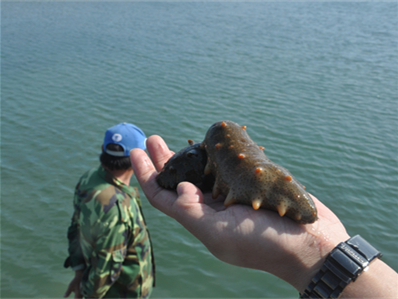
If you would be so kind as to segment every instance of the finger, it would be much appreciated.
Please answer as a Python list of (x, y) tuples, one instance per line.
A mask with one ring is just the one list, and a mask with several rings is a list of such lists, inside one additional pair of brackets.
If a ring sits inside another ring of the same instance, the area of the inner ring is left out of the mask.
[(174, 155), (174, 152), (170, 151), (167, 145), (163, 139), (159, 136), (155, 135), (149, 137), (146, 144), (147, 144), (147, 148), (153, 162), (157, 170), (160, 171), (163, 167), (166, 162)]
[(178, 197), (174, 205), (179, 208), (183, 208), (187, 206), (198, 204), (205, 204), (201, 208), (202, 210), (210, 208), (215, 212), (225, 210), (226, 208), (223, 203), (225, 198), (226, 197), (220, 196), (216, 199), (213, 199), (210, 193), (203, 194), (201, 190), (193, 184), (188, 182), (181, 182), (177, 187), (177, 191)]
[(205, 216), (208, 217), (212, 217), (216, 211), (208, 206), (204, 201), (204, 196), (200, 189), (191, 183), (187, 182), (181, 182), (177, 187), (177, 191), (178, 197), (174, 204), (174, 213), (176, 220), (180, 222), (184, 225), (191, 223), (196, 219), (201, 219)]
[(192, 183), (186, 182), (182, 182), (178, 184), (177, 189), (178, 198), (176, 204), (177, 206), (178, 204), (185, 205), (203, 203), (203, 195), (199, 188), (198, 188), (194, 185)]
[(148, 156), (143, 150), (139, 149), (134, 149), (130, 151), (130, 156), (134, 173), (142, 189), (150, 203), (156, 208), (168, 215), (171, 216), (172, 212), (172, 207), (177, 197), (177, 193), (175, 192), (164, 189), (159, 186), (156, 181), (157, 172), (152, 162)]
[(156, 179), (157, 172), (151, 160), (148, 156), (143, 150), (137, 148), (130, 151), (130, 157), (133, 170), (137, 179), (148, 199), (151, 199), (156, 196), (156, 194), (160, 192), (162, 188), (157, 184)]
[(69, 285), (63, 297), (65, 298), (69, 297), (70, 293), (71, 295), (72, 289), (70, 285)]

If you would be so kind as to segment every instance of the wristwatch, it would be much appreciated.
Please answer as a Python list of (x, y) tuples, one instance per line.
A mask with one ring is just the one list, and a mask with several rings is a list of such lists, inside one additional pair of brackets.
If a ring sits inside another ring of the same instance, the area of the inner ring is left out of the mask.
[(382, 254), (359, 235), (356, 235), (348, 240), (337, 245), (330, 253), (327, 257), (320, 271), (314, 277), (309, 285), (305, 290), (303, 294), (300, 294), (300, 298), (338, 298), (344, 289), (351, 281), (355, 281), (362, 272), (367, 270), (367, 268), (372, 260), (376, 258), (381, 258)]

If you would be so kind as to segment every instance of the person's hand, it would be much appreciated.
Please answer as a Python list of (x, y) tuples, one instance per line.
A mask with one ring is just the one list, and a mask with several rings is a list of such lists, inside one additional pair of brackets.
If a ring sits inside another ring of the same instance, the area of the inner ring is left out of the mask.
[(72, 292), (75, 294), (74, 298), (77, 299), (83, 298), (83, 296), (80, 291), (80, 285), (83, 275), (84, 271), (82, 270), (79, 270), (75, 271), (75, 276), (70, 283), (64, 295), (64, 298), (67, 298)]
[[(343, 226), (339, 220), (330, 210), (314, 197), (313, 198), (318, 210), (319, 219), (314, 224), (300, 225), (285, 217), (281, 217), (275, 212), (263, 209), (255, 210), (249, 206), (236, 204), (226, 208), (223, 204), (224, 198), (220, 197), (214, 200), (210, 193), (203, 195), (197, 187), (187, 182), (180, 183), (176, 192), (163, 189), (156, 182), (157, 173), (174, 153), (170, 151), (161, 137), (157, 136), (150, 136), (147, 141), (147, 148), (152, 160), (148, 157), (144, 151), (137, 149), (131, 151), (132, 166), (136, 176), (147, 198), (153, 206), (178, 221), (205, 245), (215, 256), (221, 260), (234, 265), (267, 271), (287, 281), (301, 292), (309, 284), (310, 280), (320, 268), (326, 255), (340, 242), (347, 240), (348, 236)], [(293, 275), (300, 272), (302, 275)]]

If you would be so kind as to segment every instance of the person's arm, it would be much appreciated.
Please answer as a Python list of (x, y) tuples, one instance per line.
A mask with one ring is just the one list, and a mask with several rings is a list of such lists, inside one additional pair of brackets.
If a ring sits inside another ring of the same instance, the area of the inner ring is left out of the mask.
[[(131, 159), (135, 174), (146, 196), (152, 205), (179, 222), (205, 245), (211, 253), (221, 260), (234, 265), (262, 270), (274, 274), (289, 283), (302, 293), (315, 275), (320, 269), (327, 255), (338, 243), (346, 241), (349, 237), (344, 227), (338, 218), (324, 205), (314, 197), (313, 198), (318, 210), (318, 219), (314, 224), (300, 225), (285, 217), (280, 217), (277, 213), (263, 209), (253, 210), (250, 206), (240, 205), (233, 205), (225, 208), (223, 204), (223, 197), (213, 200), (210, 193), (203, 195), (200, 190), (192, 184), (184, 182), (179, 185), (176, 192), (163, 189), (155, 182), (157, 173), (172, 155), (164, 141), (158, 136), (150, 136), (147, 141), (147, 148), (152, 159), (148, 157), (144, 151), (137, 149), (131, 150)], [(397, 296), (397, 284), (398, 274), (380, 260), (371, 263), (368, 271), (364, 272), (357, 280), (349, 285), (342, 293), (342, 297), (393, 297)]]
[(396, 272), (381, 260), (377, 259), (370, 264), (368, 271), (364, 271), (356, 281), (348, 285), (342, 294), (342, 298), (398, 298), (398, 276)]
[(80, 214), (77, 208), (75, 206), (75, 211), (72, 218), (70, 226), (69, 226), (67, 235), (68, 237), (68, 248), (69, 256), (65, 262), (64, 266), (67, 268), (70, 267), (75, 271), (85, 269), (85, 262), (84, 257), (81, 250), (79, 237), (79, 223), (78, 219)]
[(74, 213), (72, 217), (71, 223), (68, 229), (67, 238), (68, 236), (68, 249), (69, 255), (64, 264), (65, 268), (71, 267), (75, 272), (75, 276), (70, 283), (63, 297), (68, 297), (72, 292), (75, 294), (75, 298), (82, 298), (82, 295), (80, 291), (80, 285), (82, 278), (85, 267), (86, 269), (84, 257), (80, 245), (80, 229), (79, 225), (80, 209), (77, 193), (78, 188), (79, 184), (75, 188), (74, 209)]
[(82, 279), (84, 271), (85, 270), (78, 270), (76, 271), (75, 272), (75, 276), (70, 283), (64, 295), (64, 298), (67, 298), (73, 291), (74, 295), (74, 298), (76, 299), (83, 298), (83, 294), (82, 296), (80, 289), (80, 286)]

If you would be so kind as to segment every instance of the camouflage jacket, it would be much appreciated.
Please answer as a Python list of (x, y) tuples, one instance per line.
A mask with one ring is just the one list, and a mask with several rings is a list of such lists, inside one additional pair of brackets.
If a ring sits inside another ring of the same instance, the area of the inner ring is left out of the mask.
[(124, 184), (101, 166), (96, 169), (92, 169), (83, 175), (76, 186), (74, 200), (74, 212), (68, 232), (69, 248), (69, 256), (65, 263), (66, 267), (71, 266), (73, 270), (84, 269), (84, 273), (81, 285), (81, 292), (85, 297), (96, 298), (148, 298), (154, 285), (154, 264), (152, 247), (149, 235), (141, 209), (137, 190)]

